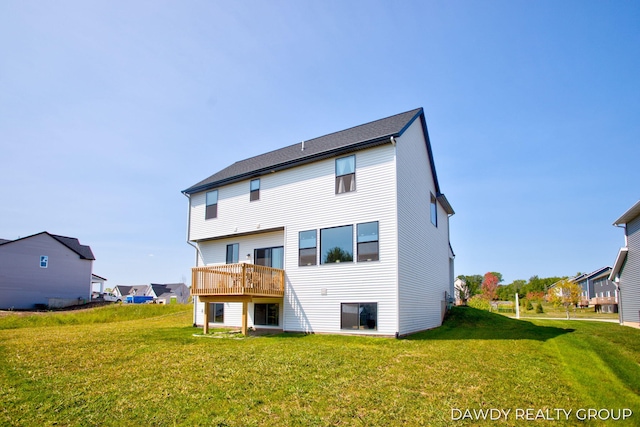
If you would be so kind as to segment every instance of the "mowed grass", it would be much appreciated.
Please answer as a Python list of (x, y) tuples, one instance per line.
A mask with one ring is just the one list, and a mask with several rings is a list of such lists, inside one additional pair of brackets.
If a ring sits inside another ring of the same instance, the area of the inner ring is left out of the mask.
[[(197, 337), (201, 330), (192, 327), (191, 306), (173, 313), (149, 306), (140, 306), (142, 311), (121, 321), (92, 322), (79, 313), (73, 324), (0, 329), (0, 425), (30, 426), (53, 425), (133, 425), (294, 426), (409, 425), (442, 426), (453, 425), (531, 425), (532, 421), (515, 420), (515, 409), (543, 409), (630, 408), (635, 413), (628, 420), (613, 422), (615, 426), (640, 425), (640, 331), (610, 323), (544, 320), (520, 321), (470, 308), (455, 308), (443, 327), (399, 340), (383, 338), (325, 335), (284, 334), (240, 339)], [(512, 410), (507, 420), (452, 420), (452, 409), (492, 409)], [(580, 422), (572, 415), (569, 420), (535, 420), (532, 425), (612, 425), (611, 420)]]

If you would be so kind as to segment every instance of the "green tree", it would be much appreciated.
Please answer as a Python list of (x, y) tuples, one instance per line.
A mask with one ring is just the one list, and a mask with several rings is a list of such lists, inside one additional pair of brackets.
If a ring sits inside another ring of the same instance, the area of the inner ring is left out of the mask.
[(539, 313), (540, 314), (544, 312), (543, 309), (541, 302), (538, 302), (536, 306), (536, 313)]
[(579, 303), (582, 291), (581, 287), (578, 284), (567, 279), (562, 279), (553, 287), (548, 290), (547, 297), (548, 301), (554, 304), (554, 306), (564, 306), (565, 308), (567, 319), (570, 319), (569, 311), (570, 307)]
[(472, 275), (468, 276), (464, 275), (459, 275), (457, 278), (462, 280), (466, 283), (463, 285), (467, 295), (469, 299), (470, 298), (479, 293), (480, 287), (483, 279), (481, 275)]
[(336, 246), (336, 247), (332, 248), (328, 250), (325, 256), (325, 263), (346, 262), (353, 261), (352, 255), (341, 248)]

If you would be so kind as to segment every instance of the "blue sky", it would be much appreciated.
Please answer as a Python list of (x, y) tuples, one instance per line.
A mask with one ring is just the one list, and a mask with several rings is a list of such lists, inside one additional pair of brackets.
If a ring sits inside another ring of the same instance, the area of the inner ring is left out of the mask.
[(624, 234), (610, 224), (640, 198), (640, 3), (633, 1), (239, 1), (6, 1), (0, 2), (0, 238), (13, 239), (43, 231), (77, 237), (96, 254), (94, 273), (107, 277), (107, 286), (188, 280), (195, 253), (185, 242), (187, 202), (181, 191), (237, 160), (418, 107), (425, 109), (440, 185), (457, 213), (451, 219), (451, 239), (456, 255), (456, 275), (501, 271), (506, 283), (532, 276), (570, 275), (612, 264)]

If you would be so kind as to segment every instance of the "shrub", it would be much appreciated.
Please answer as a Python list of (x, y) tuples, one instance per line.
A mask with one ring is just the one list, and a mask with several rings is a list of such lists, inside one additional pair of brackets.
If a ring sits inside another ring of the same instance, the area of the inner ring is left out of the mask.
[(544, 312), (543, 309), (542, 305), (539, 301), (538, 304), (536, 306), (536, 313), (542, 313)]
[(526, 309), (527, 310), (533, 310), (534, 307), (533, 306), (530, 300), (527, 300)]
[(481, 295), (476, 295), (468, 300), (467, 303), (468, 306), (474, 308), (483, 310), (490, 311), (491, 307), (489, 301), (488, 301), (480, 296)]

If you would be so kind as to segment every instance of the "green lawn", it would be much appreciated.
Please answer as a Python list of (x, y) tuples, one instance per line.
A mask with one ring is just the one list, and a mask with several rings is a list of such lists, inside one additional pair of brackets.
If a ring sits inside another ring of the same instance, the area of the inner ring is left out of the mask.
[[(533, 303), (534, 309), (530, 310), (527, 310), (521, 307), (520, 312), (520, 317), (551, 318), (566, 318), (566, 312), (563, 306), (555, 307), (551, 304), (547, 303), (543, 303), (543, 313), (536, 313), (535, 307), (537, 303)], [(611, 313), (595, 312), (593, 307), (585, 308), (578, 308), (572, 307), (570, 310), (570, 318), (589, 319), (618, 320), (619, 318), (618, 313)], [(500, 313), (510, 316), (515, 316), (515, 313)]]
[[(48, 316), (71, 316), (59, 325), (41, 324), (0, 316), (0, 425), (24, 426), (63, 425), (119, 425), (310, 426), (390, 425), (461, 426), (484, 425), (640, 425), (640, 331), (615, 324), (583, 321), (518, 320), (469, 308), (455, 308), (443, 327), (400, 340), (366, 337), (288, 334), (237, 339), (193, 336), (202, 332), (192, 327), (190, 305), (176, 311), (175, 306), (139, 308), (135, 314), (114, 306), (70, 314), (53, 314)], [(591, 409), (632, 409), (633, 415), (625, 421), (577, 421), (575, 411)], [(452, 410), (493, 409), (510, 410), (507, 421), (452, 420)], [(515, 419), (516, 410), (532, 409), (532, 416), (556, 409), (573, 410), (568, 420), (530, 421)]]

